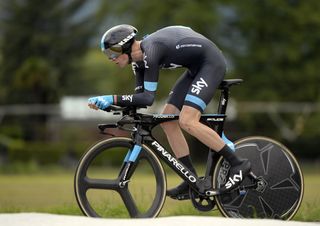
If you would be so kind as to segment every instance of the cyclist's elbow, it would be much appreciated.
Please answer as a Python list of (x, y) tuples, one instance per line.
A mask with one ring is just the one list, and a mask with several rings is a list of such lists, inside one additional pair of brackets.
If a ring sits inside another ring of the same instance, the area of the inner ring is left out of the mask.
[(154, 99), (154, 95), (148, 94), (147, 93), (145, 100), (145, 105), (150, 106), (153, 104), (155, 97)]

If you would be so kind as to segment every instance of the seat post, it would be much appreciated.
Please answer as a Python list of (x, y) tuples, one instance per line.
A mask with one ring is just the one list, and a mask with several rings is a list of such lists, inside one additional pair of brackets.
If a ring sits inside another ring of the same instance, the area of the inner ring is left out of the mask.
[[(229, 88), (225, 87), (221, 90), (221, 93), (219, 102), (218, 111), (217, 113), (220, 114), (225, 115), (226, 113), (227, 106), (228, 102), (229, 94)], [(218, 136), (222, 136), (224, 124), (224, 122), (222, 122), (216, 125), (214, 130), (220, 135)]]
[(218, 114), (226, 114), (227, 104), (228, 106), (229, 92), (229, 88), (226, 87), (222, 89), (221, 92), (219, 103), (218, 110)]
[(223, 80), (219, 86), (219, 89), (222, 90), (221, 93), (219, 105), (218, 109), (218, 113), (221, 114), (226, 114), (226, 112), (229, 96), (229, 89), (231, 86), (240, 84), (240, 83), (244, 81), (241, 79), (226, 79), (228, 80)]

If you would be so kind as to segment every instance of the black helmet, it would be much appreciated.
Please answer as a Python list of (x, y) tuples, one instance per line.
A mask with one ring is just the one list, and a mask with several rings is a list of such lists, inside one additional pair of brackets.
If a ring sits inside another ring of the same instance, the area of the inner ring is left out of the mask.
[(131, 61), (131, 48), (134, 41), (134, 38), (138, 30), (134, 27), (130, 25), (123, 24), (121, 25), (115, 26), (106, 31), (102, 37), (101, 42), (101, 50), (107, 55), (109, 59), (113, 59), (118, 57), (119, 56), (124, 53), (128, 55), (129, 57), (129, 61)]

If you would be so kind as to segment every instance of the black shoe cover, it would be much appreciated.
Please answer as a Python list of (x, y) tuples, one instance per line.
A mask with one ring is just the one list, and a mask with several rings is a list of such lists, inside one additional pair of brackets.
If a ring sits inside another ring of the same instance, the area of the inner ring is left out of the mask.
[(238, 165), (231, 167), (228, 178), (227, 182), (222, 186), (220, 190), (221, 192), (225, 192), (230, 191), (239, 186), (239, 185), (250, 172), (251, 168), (251, 164), (248, 159), (244, 160)]

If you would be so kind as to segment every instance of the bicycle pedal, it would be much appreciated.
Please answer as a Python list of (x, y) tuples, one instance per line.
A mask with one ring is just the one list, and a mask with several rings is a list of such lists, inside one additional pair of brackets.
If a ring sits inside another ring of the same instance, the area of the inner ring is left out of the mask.
[(190, 198), (189, 194), (180, 194), (174, 197), (170, 197), (172, 198), (180, 201), (191, 199)]

